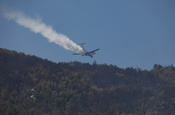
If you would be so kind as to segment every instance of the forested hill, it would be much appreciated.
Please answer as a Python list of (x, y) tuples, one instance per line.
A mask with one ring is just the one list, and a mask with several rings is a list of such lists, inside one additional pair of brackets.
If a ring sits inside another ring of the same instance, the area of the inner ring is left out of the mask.
[(171, 66), (164, 67), (160, 65), (155, 64), (152, 70), (149, 71), (132, 68), (121, 69), (114, 65), (98, 64), (94, 62), (94, 64), (76, 62), (62, 63), (54, 63), (34, 56), (26, 55), (23, 53), (19, 53), (0, 48), (0, 115), (40, 115), (174, 115), (175, 111), (175, 67)]

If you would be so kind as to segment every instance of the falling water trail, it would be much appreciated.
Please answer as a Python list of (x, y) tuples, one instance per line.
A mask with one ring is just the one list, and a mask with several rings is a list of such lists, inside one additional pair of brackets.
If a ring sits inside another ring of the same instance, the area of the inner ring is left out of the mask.
[(37, 19), (31, 18), (27, 16), (21, 11), (14, 10), (7, 8), (1, 8), (0, 11), (1, 9), (1, 14), (6, 18), (9, 20), (13, 20), (18, 24), (25, 27), (26, 28), (30, 29), (32, 32), (39, 33), (43, 36), (49, 40), (49, 42), (54, 42), (54, 43), (59, 45), (65, 49), (68, 50), (73, 51), (77, 53), (79, 53), (83, 52), (83, 49), (78, 45), (71, 40), (66, 36), (62, 34), (58, 33), (54, 30), (53, 29), (51, 26), (47, 25), (44, 23), (39, 19)]

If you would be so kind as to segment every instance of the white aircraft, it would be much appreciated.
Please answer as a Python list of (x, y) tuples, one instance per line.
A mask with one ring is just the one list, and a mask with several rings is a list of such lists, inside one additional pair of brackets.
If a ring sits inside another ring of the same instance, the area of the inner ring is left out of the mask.
[(91, 51), (86, 51), (83, 46), (85, 43), (81, 43), (83, 44), (77, 44), (80, 45), (82, 47), (84, 52), (80, 53), (73, 53), (73, 55), (78, 55), (87, 56), (91, 56), (89, 57), (93, 58), (93, 54), (94, 55), (96, 51), (101, 50), (99, 48)]

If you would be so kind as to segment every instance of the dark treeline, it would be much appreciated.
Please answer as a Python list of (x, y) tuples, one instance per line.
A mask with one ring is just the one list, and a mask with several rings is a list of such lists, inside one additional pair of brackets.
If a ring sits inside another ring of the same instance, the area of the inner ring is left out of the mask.
[(0, 114), (5, 115), (36, 115), (34, 114), (41, 115), (174, 115), (175, 111), (175, 67), (171, 66), (164, 67), (157, 64), (154, 65), (152, 70), (142, 70), (138, 68), (130, 68), (122, 69), (114, 65), (98, 64), (95, 61), (93, 64), (76, 62), (78, 61), (67, 63), (54, 63), (34, 56), (26, 55), (23, 53), (18, 53), (14, 51), (10, 51), (5, 49), (0, 49)]

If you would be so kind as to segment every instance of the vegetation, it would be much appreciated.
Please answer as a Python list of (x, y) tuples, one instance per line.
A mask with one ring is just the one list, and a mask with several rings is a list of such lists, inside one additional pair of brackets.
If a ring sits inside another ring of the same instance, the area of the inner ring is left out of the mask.
[(10, 51), (5, 49), (0, 49), (0, 114), (5, 115), (22, 115), (26, 114), (31, 115), (102, 115), (173, 115), (175, 112), (175, 67), (171, 66), (164, 67), (155, 63), (151, 71), (132, 68), (121, 69), (114, 65), (98, 64), (95, 61), (94, 64), (76, 62), (64, 63), (55, 63), (41, 59), (35, 56), (26, 55), (22, 53), (18, 53), (14, 51)]

